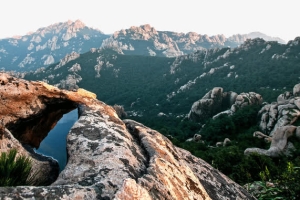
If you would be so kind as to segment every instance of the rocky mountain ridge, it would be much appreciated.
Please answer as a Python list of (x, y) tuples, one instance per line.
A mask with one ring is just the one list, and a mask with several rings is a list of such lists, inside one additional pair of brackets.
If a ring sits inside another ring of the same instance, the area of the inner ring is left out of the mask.
[[(173, 145), (168, 139), (158, 132), (132, 120), (120, 120), (113, 108), (96, 99), (96, 95), (83, 89), (75, 91), (62, 90), (42, 82), (28, 81), (12, 77), (7, 74), (0, 73), (0, 102), (1, 130), (11, 134), (10, 138), (1, 137), (0, 144), (3, 145), (5, 141), (11, 143), (1, 150), (5, 152), (11, 148), (17, 148), (19, 152), (26, 152), (22, 144), (37, 146), (47, 134), (46, 126), (51, 128), (65, 112), (78, 108), (80, 117), (68, 134), (67, 141), (68, 162), (66, 167), (59, 175), (56, 181), (48, 186), (32, 187), (34, 186), (0, 187), (0, 198), (19, 198), (26, 199), (30, 198), (57, 199), (169, 199), (255, 199), (242, 187), (237, 184), (202, 160), (193, 156), (188, 152)], [(42, 126), (44, 133), (40, 132)]]
[(100, 47), (103, 40), (110, 37), (99, 30), (87, 27), (84, 23), (79, 20), (74, 21), (70, 21), (53, 24), (49, 26), (41, 28), (34, 32), (32, 32), (27, 35), (4, 39), (0, 39), (0, 69), (22, 71), (34, 70), (57, 62), (67, 54), (74, 52), (79, 53), (84, 53), (88, 51), (93, 47)]
[(78, 20), (74, 22), (69, 20), (63, 23), (58, 23), (42, 28), (23, 36), (17, 36), (10, 38), (0, 39), (0, 69), (8, 71), (18, 71), (20, 72), (34, 70), (57, 62), (68, 54), (73, 52), (81, 54), (87, 52), (92, 48), (107, 47), (118, 49), (119, 52), (130, 55), (144, 55), (157, 56), (174, 57), (191, 53), (199, 50), (224, 47), (236, 47), (244, 42), (249, 38), (260, 37), (266, 40), (272, 40), (284, 43), (280, 38), (274, 38), (261, 33), (239, 34), (227, 38), (223, 35), (217, 35), (213, 36), (203, 35), (194, 32), (184, 33), (179, 33), (168, 31), (159, 31), (147, 24), (138, 27), (133, 26), (128, 29), (117, 31), (112, 35), (105, 34), (99, 30), (88, 27), (82, 22)]
[(203, 35), (193, 32), (183, 33), (179, 33), (168, 31), (158, 31), (153, 27), (148, 24), (137, 27), (133, 26), (128, 29), (123, 29), (114, 33), (113, 36), (103, 41), (102, 47), (114, 47), (119, 49), (125, 54), (160, 56), (173, 57), (192, 53), (198, 50), (216, 48), (229, 47), (233, 48), (238, 46), (245, 42), (248, 39), (261, 38), (267, 41), (277, 41), (280, 43), (285, 43), (285, 41), (279, 38), (271, 37), (259, 32), (254, 32), (247, 34), (237, 34), (227, 38), (223, 35), (215, 35), (213, 36)]

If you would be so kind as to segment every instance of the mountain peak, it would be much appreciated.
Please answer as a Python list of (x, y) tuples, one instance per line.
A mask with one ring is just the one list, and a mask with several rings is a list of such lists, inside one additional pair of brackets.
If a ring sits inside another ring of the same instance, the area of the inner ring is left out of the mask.
[(130, 31), (139, 32), (149, 33), (150, 32), (157, 32), (156, 29), (149, 24), (145, 24), (143, 25), (138, 26), (140, 27), (135, 26), (131, 26), (129, 29)]
[(57, 62), (66, 55), (74, 51), (78, 53), (83, 53), (89, 51), (91, 48), (98, 47), (102, 44), (102, 41), (110, 36), (105, 34), (97, 29), (87, 27), (82, 21), (78, 20), (75, 21), (70, 20), (53, 24), (40, 28), (34, 32), (27, 33), (27, 35), (10, 38), (4, 40), (0, 40), (0, 52), (6, 52), (11, 55), (0, 56), (0, 66), (6, 66), (5, 68), (22, 71), (26, 68), (35, 68), (48, 65)]
[(74, 28), (79, 29), (84, 28), (86, 25), (80, 20), (78, 19), (74, 22), (70, 20), (67, 21), (69, 22), (67, 22), (69, 26), (73, 26)]
[(123, 37), (128, 36), (133, 39), (146, 40), (153, 37), (154, 35), (158, 35), (158, 33), (155, 28), (150, 26), (149, 24), (145, 24), (145, 25), (136, 26), (132, 26), (128, 29), (123, 29), (119, 31), (116, 31), (113, 36), (114, 38), (115, 39), (121, 36)]
[(39, 28), (37, 31), (37, 33), (44, 32), (49, 32), (55, 30), (53, 31), (58, 32), (64, 29), (69, 29), (73, 31), (71, 32), (76, 32), (81, 29), (82, 29), (87, 26), (81, 21), (79, 20), (74, 21), (70, 20), (67, 20), (69, 21), (56, 23), (50, 25), (46, 27)]

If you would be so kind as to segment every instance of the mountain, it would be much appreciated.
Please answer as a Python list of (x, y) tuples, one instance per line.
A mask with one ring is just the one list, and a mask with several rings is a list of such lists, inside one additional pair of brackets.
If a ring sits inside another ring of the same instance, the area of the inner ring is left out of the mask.
[(112, 105), (116, 104), (123, 105), (129, 115), (147, 119), (153, 119), (160, 115), (183, 118), (188, 113), (192, 104), (214, 87), (222, 87), (226, 91), (234, 91), (238, 93), (247, 92), (255, 92), (264, 96), (264, 101), (269, 101), (284, 91), (286, 87), (291, 88), (298, 83), (300, 75), (299, 69), (300, 65), (300, 36), (284, 45), (273, 41), (268, 42), (258, 38), (248, 40), (237, 48), (218, 48), (198, 51), (194, 53), (171, 58), (131, 55), (124, 55), (119, 52), (108, 48), (94, 49), (73, 59), (67, 57), (60, 62), (24, 75), (27, 80), (42, 80), (59, 87), (68, 89), (85, 88), (96, 93), (99, 98), (108, 104)]
[(278, 37), (272, 37), (260, 32), (250, 32), (252, 33), (244, 34), (236, 34), (229, 37), (228, 40), (234, 42), (238, 43), (242, 43), (246, 41), (247, 39), (251, 39), (260, 38), (266, 41), (276, 41), (282, 44), (286, 44), (286, 41)]
[(0, 40), (0, 69), (22, 71), (27, 71), (32, 70), (58, 62), (62, 58), (67, 54), (74, 52), (77, 53), (83, 53), (89, 51), (93, 46), (97, 48), (101, 46), (103, 40), (109, 37), (99, 30), (87, 27), (83, 22), (78, 20), (74, 22), (70, 21), (62, 23), (58, 23), (39, 29), (35, 32), (23, 36), (19, 36)]
[(107, 35), (99, 30), (88, 27), (82, 22), (78, 20), (74, 22), (72, 21), (58, 23), (39, 29), (35, 32), (22, 36), (18, 36), (0, 40), (0, 70), (24, 72), (37, 69), (41, 67), (45, 67), (58, 62), (68, 54), (76, 55), (87, 52), (92, 48), (107, 47), (112, 47), (116, 49), (120, 52), (127, 55), (144, 55), (170, 57), (174, 57), (189, 54), (198, 50), (227, 47), (236, 47), (244, 42), (249, 38), (260, 37), (267, 41), (274, 40), (284, 44), (284, 41), (279, 38), (274, 38), (258, 32), (242, 35), (238, 34), (227, 38), (223, 35), (219, 35), (211, 36), (198, 34), (194, 32), (184, 33), (179, 33), (168, 31), (158, 31), (153, 27), (148, 24), (137, 27), (133, 26), (128, 29), (117, 31), (112, 35)]
[(250, 38), (261, 38), (267, 41), (277, 41), (281, 43), (285, 43), (286, 42), (279, 38), (274, 38), (266, 35), (262, 33), (256, 32), (241, 35), (241, 34), (234, 35), (228, 38), (223, 35), (217, 35), (213, 36), (203, 35), (193, 32), (183, 33), (179, 33), (168, 31), (158, 31), (153, 27), (148, 24), (137, 27), (133, 26), (128, 29), (124, 29), (117, 31), (109, 38), (103, 41), (102, 47), (115, 47), (121, 50), (124, 54), (129, 55), (140, 55), (161, 56), (172, 57), (187, 54), (189, 54), (198, 50), (214, 48), (229, 47), (236, 47), (244, 42)]

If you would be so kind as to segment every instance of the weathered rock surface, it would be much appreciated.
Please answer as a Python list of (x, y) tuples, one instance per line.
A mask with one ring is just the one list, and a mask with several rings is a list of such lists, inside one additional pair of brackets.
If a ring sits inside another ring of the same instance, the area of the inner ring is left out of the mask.
[[(78, 107), (80, 117), (68, 134), (67, 141), (68, 162), (66, 167), (59, 175), (56, 181), (49, 186), (37, 187), (21, 186), (0, 188), (0, 197), (16, 199), (152, 199), (255, 199), (242, 187), (237, 184), (202, 160), (193, 156), (188, 152), (175, 146), (165, 137), (158, 132), (132, 120), (121, 121), (113, 108), (95, 99), (95, 95), (80, 89), (76, 92), (61, 90), (41, 82), (31, 82), (13, 78), (5, 74), (0, 74), (0, 93), (1, 97), (0, 112), (1, 122), (6, 131), (13, 133), (9, 142), (16, 143), (13, 135), (22, 142), (35, 146), (39, 145), (38, 141), (46, 136), (43, 132), (41, 137), (37, 131), (45, 117), (43, 112), (50, 113), (47, 117), (47, 126), (54, 126), (60, 115), (65, 112)], [(0, 140), (1, 147), (7, 144)], [(11, 127), (23, 127), (23, 129)], [(52, 109), (47, 110), (48, 106)]]
[(226, 114), (231, 115), (239, 109), (245, 106), (250, 105), (261, 105), (263, 101), (262, 97), (258, 94), (253, 92), (245, 93), (238, 94), (234, 92), (223, 92), (223, 88), (219, 87), (215, 87), (210, 91), (201, 99), (193, 104), (188, 116), (189, 119), (199, 122), (202, 122), (211, 117), (215, 118), (222, 114)]
[(254, 132), (253, 136), (263, 139), (268, 142), (271, 141), (271, 145), (268, 150), (256, 148), (250, 148), (246, 149), (244, 153), (247, 154), (256, 153), (273, 157), (276, 157), (282, 154), (289, 155), (291, 154), (291, 151), (295, 149), (294, 145), (290, 142), (288, 140), (293, 134), (300, 139), (300, 127), (294, 126), (295, 122), (299, 121), (300, 113), (300, 96), (300, 84), (296, 84), (293, 89), (293, 92), (286, 91), (285, 93), (279, 95), (276, 102), (269, 104), (264, 105), (259, 112), (260, 118), (259, 127), (262, 132), (258, 131)]
[[(285, 155), (290, 155), (292, 150), (294, 150), (294, 145), (287, 140), (293, 135), (297, 135), (296, 130), (299, 129), (295, 126), (288, 125), (290, 126), (284, 126), (277, 128), (272, 138), (271, 139), (271, 145), (269, 149), (268, 150), (256, 148), (247, 148), (244, 152), (245, 155), (248, 155), (252, 153), (256, 153), (272, 157), (277, 157), (284, 154)], [(298, 138), (300, 139), (299, 135)]]
[(259, 126), (262, 132), (271, 136), (273, 135), (277, 128), (288, 125), (292, 125), (299, 119), (300, 115), (300, 94), (299, 92), (300, 88), (300, 84), (296, 84), (293, 89), (293, 93), (288, 91), (278, 96), (277, 101), (270, 104), (268, 104), (261, 108), (262, 109), (258, 112), (261, 118)]

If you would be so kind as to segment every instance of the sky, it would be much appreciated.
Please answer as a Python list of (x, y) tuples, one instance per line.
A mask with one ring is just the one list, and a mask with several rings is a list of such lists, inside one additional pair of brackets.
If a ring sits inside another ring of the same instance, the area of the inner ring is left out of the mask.
[(2, 0), (0, 3), (0, 39), (17, 35), (24, 35), (29, 32), (34, 32), (39, 28), (48, 26), (55, 23), (61, 22), (80, 20), (88, 26), (99, 29), (107, 34), (111, 34), (116, 31), (146, 24), (149, 24), (158, 31), (193, 32), (200, 34), (206, 34), (210, 36), (218, 34), (223, 34), (227, 37), (238, 33), (243, 34), (258, 31), (274, 37), (279, 37), (287, 41), (291, 40), (300, 35), (299, 20), (300, 16), (298, 0), (192, 0), (86, 0), (82, 1), (74, 0)]

